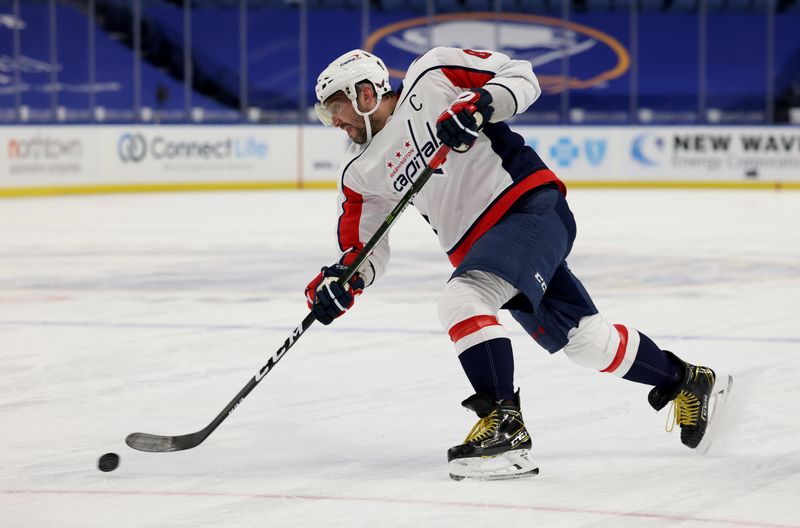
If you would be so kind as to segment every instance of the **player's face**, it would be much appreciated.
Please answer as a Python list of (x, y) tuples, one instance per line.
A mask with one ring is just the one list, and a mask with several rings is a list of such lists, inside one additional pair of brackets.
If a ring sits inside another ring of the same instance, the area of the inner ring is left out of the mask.
[(363, 144), (367, 142), (367, 135), (363, 117), (356, 113), (349, 98), (340, 91), (325, 101), (324, 105), (327, 111), (330, 112), (333, 126), (342, 129), (354, 143)]

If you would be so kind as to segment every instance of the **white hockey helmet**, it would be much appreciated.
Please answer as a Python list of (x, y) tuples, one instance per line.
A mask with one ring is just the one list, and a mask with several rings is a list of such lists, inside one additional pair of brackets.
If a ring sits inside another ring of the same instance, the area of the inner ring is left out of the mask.
[[(388, 71), (382, 60), (376, 56), (362, 50), (358, 49), (348, 52), (335, 59), (318, 77), (315, 89), (318, 102), (315, 106), (316, 114), (325, 126), (332, 125), (332, 116), (324, 106), (324, 102), (338, 91), (342, 91), (351, 101), (357, 113), (363, 116), (369, 129), (369, 121), (368, 116), (375, 111), (380, 103), (382, 95), (391, 91)], [(368, 80), (374, 87), (377, 97), (377, 103), (373, 109), (365, 113), (358, 110), (356, 84)]]

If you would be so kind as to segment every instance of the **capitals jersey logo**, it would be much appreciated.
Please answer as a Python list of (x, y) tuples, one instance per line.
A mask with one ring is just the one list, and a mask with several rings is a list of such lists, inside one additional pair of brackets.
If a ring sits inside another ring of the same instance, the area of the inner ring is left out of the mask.
[[(387, 176), (391, 181), (396, 181), (399, 175), (404, 175), (404, 170), (415, 154), (415, 150), (410, 139), (404, 139), (401, 146), (397, 149), (389, 159), (387, 159), (385, 165)], [(396, 186), (395, 190), (399, 190)]]
[[(430, 124), (425, 122), (426, 131), (421, 135), (414, 132), (411, 120), (407, 120), (407, 125), (410, 135), (410, 139), (406, 138), (391, 154), (385, 162), (386, 174), (394, 191), (401, 194), (407, 186), (413, 183), (415, 176), (421, 172), (440, 144), (437, 139)], [(433, 172), (438, 175), (444, 173), (440, 168)]]

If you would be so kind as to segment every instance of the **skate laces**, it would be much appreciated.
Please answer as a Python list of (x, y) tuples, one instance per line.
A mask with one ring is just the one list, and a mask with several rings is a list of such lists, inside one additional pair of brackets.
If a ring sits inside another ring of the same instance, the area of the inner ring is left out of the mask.
[[(701, 403), (697, 395), (682, 389), (677, 396), (672, 402), (667, 417), (666, 431), (671, 432), (675, 425), (686, 426), (696, 426), (699, 418)], [(715, 382), (715, 375), (712, 370), (705, 367), (693, 367), (690, 376), (690, 380), (696, 384), (705, 381), (709, 386), (713, 387)]]
[(480, 419), (473, 427), (468, 434), (464, 442), (465, 444), (474, 441), (480, 441), (485, 439), (492, 435), (499, 422), (496, 409), (485, 417)]
[(700, 402), (696, 396), (685, 391), (681, 391), (675, 399), (671, 403), (667, 418), (666, 431), (671, 432), (675, 425), (686, 426), (693, 426), (697, 424), (700, 407)]

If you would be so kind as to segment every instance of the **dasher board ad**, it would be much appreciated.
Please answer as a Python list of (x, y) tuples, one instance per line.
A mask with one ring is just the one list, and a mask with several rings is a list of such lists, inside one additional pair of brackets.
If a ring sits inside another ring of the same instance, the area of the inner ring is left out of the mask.
[[(0, 128), (0, 188), (50, 187), (90, 185), (187, 184), (250, 182), (301, 184), (305, 181), (333, 184), (340, 176), (341, 161), (348, 156), (348, 139), (340, 130), (318, 126), (246, 126), (61, 126)], [(800, 127), (580, 127), (518, 126), (512, 126), (560, 178), (570, 181), (623, 183), (628, 182), (800, 182)]]
[(800, 127), (637, 127), (633, 128), (585, 127), (513, 127), (559, 176), (568, 180), (682, 181), (800, 181)]
[(0, 130), (2, 149), (0, 156), (0, 186), (13, 187), (52, 185), (162, 183), (246, 181), (295, 181), (297, 177), (297, 139), (294, 127), (176, 126), (130, 127), (102, 126), (54, 126), (50, 127), (11, 127)]

